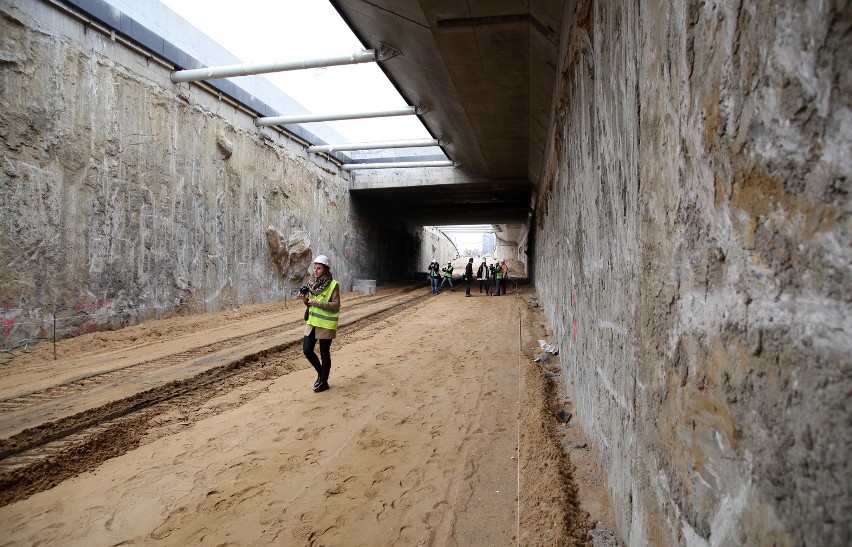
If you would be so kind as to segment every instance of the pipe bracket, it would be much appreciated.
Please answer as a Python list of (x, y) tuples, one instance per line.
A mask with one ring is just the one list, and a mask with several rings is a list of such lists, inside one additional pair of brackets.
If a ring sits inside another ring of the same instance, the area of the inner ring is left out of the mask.
[(399, 56), (403, 56), (400, 50), (394, 47), (382, 42), (380, 42), (378, 47), (376, 51), (376, 57), (377, 61), (386, 61), (394, 57)]
[(415, 106), (415, 115), (423, 115), (435, 111), (435, 108), (429, 104), (425, 103), (421, 103)]

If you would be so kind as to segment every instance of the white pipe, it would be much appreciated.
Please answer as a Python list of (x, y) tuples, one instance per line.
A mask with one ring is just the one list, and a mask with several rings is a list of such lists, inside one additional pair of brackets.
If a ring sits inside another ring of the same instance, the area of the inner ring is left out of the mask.
[(242, 64), (175, 71), (170, 76), (172, 82), (179, 83), (257, 74), (315, 68), (372, 62), (376, 60), (375, 50), (361, 50), (349, 55), (343, 56), (291, 61), (251, 64)]
[(451, 233), (484, 232), (493, 232), (493, 226), (489, 224), (490, 225), (462, 225), (440, 226), (435, 227), (447, 232)]
[(343, 164), (340, 168), (347, 171), (363, 169), (385, 169), (404, 168), (427, 167), (451, 167), (455, 165), (453, 161), (425, 161), (421, 162), (409, 162), (387, 163), (357, 163)]
[(326, 145), (316, 145), (308, 147), (308, 153), (328, 153), (338, 151), (367, 150), (395, 148), (422, 147), (439, 146), (441, 142), (437, 139), (414, 139), (410, 140), (382, 141), (357, 143), (345, 143)]
[(255, 125), (260, 126), (285, 125), (287, 124), (306, 123), (340, 120), (344, 120), (398, 116), (416, 114), (417, 108), (414, 106), (409, 106), (402, 108), (377, 111), (359, 112), (328, 114), (307, 114), (259, 118), (255, 121)]

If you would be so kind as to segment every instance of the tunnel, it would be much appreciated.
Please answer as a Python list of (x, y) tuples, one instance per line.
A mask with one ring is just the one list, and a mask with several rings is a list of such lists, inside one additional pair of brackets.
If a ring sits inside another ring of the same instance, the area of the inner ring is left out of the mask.
[[(0, 256), (0, 297), (6, 352), (43, 340), (114, 330), (168, 314), (197, 314), (291, 298), (316, 253), (330, 256), (342, 286), (348, 289), (364, 278), (382, 284), (421, 282), (432, 257), (455, 259), (457, 252), (434, 226), (491, 225), (498, 237), (495, 256), (520, 263), (560, 347), (561, 380), (574, 394), (577, 418), (600, 455), (621, 541), (628, 545), (844, 545), (850, 543), (850, 412), (852, 333), (852, 204), (849, 199), (852, 170), (852, 6), (849, 2), (645, 0), (331, 0), (331, 4), (366, 49), (385, 56), (378, 65), (435, 140), (432, 149), (349, 152), (313, 124), (259, 125), (257, 120), (303, 111), (257, 76), (175, 81), (178, 73), (235, 61), (161, 4), (108, 0), (5, 0), (0, 7), (0, 134), (3, 150)], [(181, 33), (206, 45), (194, 52), (173, 38)]]

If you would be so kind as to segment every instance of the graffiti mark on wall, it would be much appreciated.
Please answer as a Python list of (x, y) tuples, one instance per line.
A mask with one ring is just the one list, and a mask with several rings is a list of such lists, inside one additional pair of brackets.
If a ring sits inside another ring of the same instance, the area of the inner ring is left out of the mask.
[(14, 309), (10, 309), (8, 306), (3, 309), (2, 316), (2, 320), (0, 323), (0, 327), (3, 331), (5, 337), (9, 338), (15, 329), (16, 325), (20, 318), (22, 310), (20, 308)]
[(76, 327), (76, 334), (79, 335), (94, 332), (97, 328), (99, 324), (107, 323), (113, 312), (114, 302), (112, 298), (98, 298), (90, 294), (80, 296), (76, 301), (73, 308), (77, 314), (86, 316), (86, 321)]

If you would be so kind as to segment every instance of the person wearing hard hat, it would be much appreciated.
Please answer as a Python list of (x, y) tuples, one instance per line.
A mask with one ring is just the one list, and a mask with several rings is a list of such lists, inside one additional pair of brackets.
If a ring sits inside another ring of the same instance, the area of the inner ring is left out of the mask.
[(451, 261), (447, 261), (447, 266), (443, 269), (443, 273), (444, 277), (440, 288), (443, 288), (444, 284), (449, 283), (451, 292), (454, 292), (454, 289), (452, 281), (453, 266)]
[[(313, 260), (312, 269), (312, 276), (300, 292), (300, 296), (307, 308), (303, 345), (304, 354), (318, 374), (317, 379), (313, 387), (314, 392), (321, 392), (329, 389), (328, 379), (331, 367), (330, 346), (337, 332), (340, 304), (339, 283), (332, 277), (329, 258), (324, 255), (319, 255)], [(320, 358), (315, 354), (314, 349), (318, 340), (320, 348)]]
[(437, 295), (441, 291), (439, 286), (441, 275), (440, 270), (440, 266), (437, 260), (433, 258), (429, 266), (429, 276), (431, 284), (433, 294)]
[(495, 281), (495, 292), (494, 296), (500, 296), (501, 292), (502, 285), (503, 279), (503, 271), (501, 265), (498, 260), (493, 267), (493, 277)]
[(506, 286), (508, 282), (508, 267), (505, 260), (501, 260), (500, 266), (502, 273), (502, 281), (501, 285), (502, 289), (502, 294), (506, 296)]

